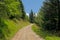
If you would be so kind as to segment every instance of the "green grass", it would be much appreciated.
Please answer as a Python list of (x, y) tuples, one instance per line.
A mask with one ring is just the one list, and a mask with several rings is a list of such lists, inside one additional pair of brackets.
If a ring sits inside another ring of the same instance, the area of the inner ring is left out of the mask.
[(37, 25), (33, 25), (32, 28), (33, 31), (37, 33), (35, 34), (37, 34), (46, 40), (60, 40), (60, 37), (59, 37), (52, 35), (46, 31), (42, 31), (41, 28), (40, 29)]
[[(11, 20), (7, 19), (6, 21), (5, 19), (5, 24), (7, 24), (7, 30), (6, 28), (2, 29), (4, 35), (6, 39), (6, 40), (10, 40), (15, 34), (17, 31), (23, 27), (24, 27), (30, 24), (28, 21), (19, 20), (13, 19), (15, 20)], [(4, 40), (5, 39), (0, 39), (0, 40)]]

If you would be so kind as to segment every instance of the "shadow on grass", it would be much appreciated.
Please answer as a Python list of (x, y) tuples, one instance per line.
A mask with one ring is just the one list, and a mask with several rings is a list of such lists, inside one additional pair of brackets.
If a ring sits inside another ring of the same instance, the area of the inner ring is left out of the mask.
[(32, 28), (33, 31), (37, 33), (35, 34), (37, 34), (42, 37), (46, 40), (60, 40), (60, 37), (56, 35), (57, 34), (53, 32), (52, 34), (51, 32), (44, 30), (41, 29), (43, 28), (36, 26), (38, 25), (33, 25)]

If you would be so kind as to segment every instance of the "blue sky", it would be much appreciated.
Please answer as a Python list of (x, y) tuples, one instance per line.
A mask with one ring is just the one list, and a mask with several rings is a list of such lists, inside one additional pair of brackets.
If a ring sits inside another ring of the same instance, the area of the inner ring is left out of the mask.
[(25, 10), (26, 13), (30, 13), (31, 9), (32, 9), (34, 13), (37, 13), (43, 4), (43, 1), (45, 0), (22, 0)]

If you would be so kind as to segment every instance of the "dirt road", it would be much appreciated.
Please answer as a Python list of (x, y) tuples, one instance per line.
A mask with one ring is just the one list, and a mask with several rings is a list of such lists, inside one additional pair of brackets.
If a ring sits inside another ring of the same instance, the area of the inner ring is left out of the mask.
[(32, 25), (29, 25), (26, 27), (19, 30), (16, 34), (11, 40), (44, 40), (42, 38), (35, 34), (36, 33), (32, 31), (31, 26), (34, 24), (30, 24)]

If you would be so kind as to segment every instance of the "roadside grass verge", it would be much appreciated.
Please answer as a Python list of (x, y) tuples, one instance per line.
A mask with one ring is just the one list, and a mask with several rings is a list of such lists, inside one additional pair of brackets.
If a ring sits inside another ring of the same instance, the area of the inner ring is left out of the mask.
[[(9, 40), (15, 35), (17, 31), (23, 27), (24, 27), (30, 24), (28, 21), (18, 20), (17, 19), (11, 20), (8, 19), (4, 20), (5, 24), (7, 24), (7, 30), (6, 28), (2, 29), (4, 35), (6, 39), (7, 40)], [(1, 40), (6, 40), (4, 39), (2, 38)]]
[(39, 28), (35, 23), (32, 27), (32, 29), (35, 33), (36, 31), (36, 34), (40, 36), (46, 40), (60, 40), (60, 37), (59, 37), (52, 35), (46, 31), (41, 30), (40, 26)]

